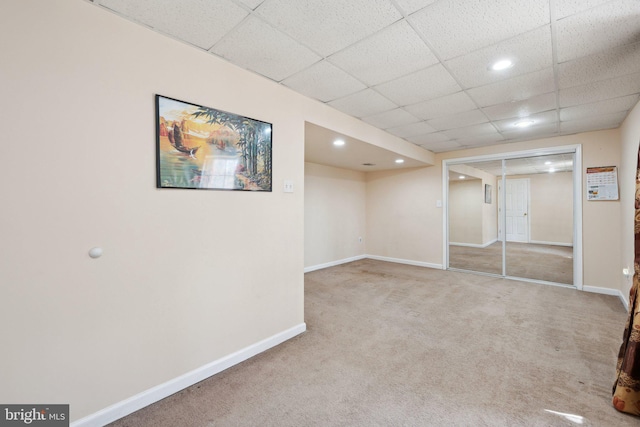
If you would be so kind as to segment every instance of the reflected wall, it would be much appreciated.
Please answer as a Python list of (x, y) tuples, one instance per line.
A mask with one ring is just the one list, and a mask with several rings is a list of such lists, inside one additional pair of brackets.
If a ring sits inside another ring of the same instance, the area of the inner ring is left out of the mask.
[[(573, 199), (573, 153), (558, 154), (486, 161), (468, 161), (463, 164), (449, 165), (448, 176), (448, 267), (456, 269), (571, 285), (573, 284)], [(493, 182), (495, 186), (489, 198), (485, 191), (489, 182)], [(506, 180), (503, 186), (503, 176)]]

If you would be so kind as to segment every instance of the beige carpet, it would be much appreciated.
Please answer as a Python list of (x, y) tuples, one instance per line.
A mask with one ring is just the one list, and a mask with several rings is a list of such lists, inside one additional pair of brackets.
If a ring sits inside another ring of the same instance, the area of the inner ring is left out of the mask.
[(364, 260), (306, 274), (305, 320), (309, 331), (292, 340), (116, 422), (114, 426), (530, 426), (640, 426), (640, 419), (616, 412), (610, 404), (617, 352), (627, 314), (617, 297), (585, 293), (566, 288), (368, 260)]
[[(506, 255), (506, 268), (507, 276), (532, 279), (571, 285), (573, 281), (573, 248), (564, 246), (507, 242)], [(449, 266), (453, 268), (502, 275), (502, 242), (496, 242), (485, 248), (479, 248), (451, 245), (449, 249)]]

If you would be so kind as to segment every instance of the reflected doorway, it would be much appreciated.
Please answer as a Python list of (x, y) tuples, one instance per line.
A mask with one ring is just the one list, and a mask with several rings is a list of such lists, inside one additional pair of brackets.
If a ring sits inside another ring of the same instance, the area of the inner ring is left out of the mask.
[[(447, 208), (446, 213), (447, 234), (446, 255), (446, 268), (500, 276), (572, 286), (581, 288), (581, 262), (576, 258), (581, 251), (576, 242), (576, 207), (581, 192), (576, 188), (579, 181), (574, 174), (578, 148), (571, 147), (568, 151), (541, 153), (515, 153), (510, 156), (488, 159), (479, 158), (446, 161)], [(576, 271), (576, 265), (580, 266), (580, 271)]]

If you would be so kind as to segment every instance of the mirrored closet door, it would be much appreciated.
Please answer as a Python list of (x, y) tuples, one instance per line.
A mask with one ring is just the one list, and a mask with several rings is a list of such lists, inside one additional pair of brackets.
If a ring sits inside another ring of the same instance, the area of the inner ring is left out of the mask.
[(574, 285), (575, 181), (574, 176), (575, 152), (561, 152), (499, 159), (455, 161), (446, 166), (447, 190), (447, 268), (572, 286)]

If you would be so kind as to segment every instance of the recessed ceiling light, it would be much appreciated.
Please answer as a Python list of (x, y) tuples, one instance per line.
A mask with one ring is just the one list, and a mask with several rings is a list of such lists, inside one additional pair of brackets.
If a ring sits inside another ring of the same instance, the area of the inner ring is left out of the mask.
[(395, 163), (399, 164), (404, 163), (404, 160), (402, 159), (397, 159), (396, 158)]
[(547, 161), (543, 164), (547, 165), (551, 165), (551, 161)]
[(489, 68), (491, 70), (495, 71), (499, 71), (504, 70), (510, 68), (514, 65), (512, 61), (508, 59), (504, 59), (496, 62), (492, 64)]
[(533, 120), (529, 119), (526, 119), (515, 122), (513, 125), (516, 127), (521, 128), (525, 128), (530, 126), (534, 124), (536, 122)]
[(555, 171), (555, 169), (553, 168), (551, 168), (547, 171), (550, 173), (554, 173)]
[(465, 179), (466, 177), (464, 175), (460, 175), (459, 178), (461, 180)]
[(336, 140), (333, 143), (334, 146), (343, 146), (345, 145), (345, 141), (340, 139)]

